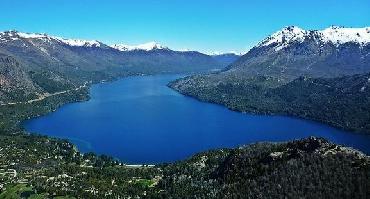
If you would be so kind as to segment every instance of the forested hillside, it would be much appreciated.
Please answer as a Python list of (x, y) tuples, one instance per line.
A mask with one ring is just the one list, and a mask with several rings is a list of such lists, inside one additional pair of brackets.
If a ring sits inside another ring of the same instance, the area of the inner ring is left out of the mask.
[(232, 77), (219, 79), (211, 75), (197, 76), (189, 77), (172, 82), (169, 86), (182, 93), (199, 99), (205, 101), (222, 104), (233, 110), (244, 112), (249, 112), (263, 114), (272, 114), (291, 115), (314, 120), (329, 124), (336, 127), (363, 133), (370, 133), (370, 74), (365, 74), (335, 78), (316, 78), (300, 77), (286, 84), (282, 84), (278, 79), (271, 77), (266, 77), (262, 76), (251, 78), (240, 78)]
[[(125, 197), (156, 198), (278, 198), (282, 197), (293, 198), (367, 198), (369, 194), (369, 157), (357, 151), (330, 143), (325, 140), (313, 137), (286, 143), (260, 143), (233, 149), (227, 149), (217, 150), (201, 153), (181, 162), (160, 165), (153, 167), (144, 166), (140, 167), (128, 167), (106, 156), (97, 156), (90, 153), (82, 155), (75, 150), (72, 145), (67, 142), (44, 137), (24, 136), (1, 137), (0, 147), (1, 151), (0, 162), (2, 166), (0, 173), (5, 172), (1, 177), (0, 198), (16, 198), (25, 197), (52, 198), (58, 196), (82, 198), (100, 198), (104, 197), (113, 198)], [(35, 152), (27, 153), (28, 149)]]

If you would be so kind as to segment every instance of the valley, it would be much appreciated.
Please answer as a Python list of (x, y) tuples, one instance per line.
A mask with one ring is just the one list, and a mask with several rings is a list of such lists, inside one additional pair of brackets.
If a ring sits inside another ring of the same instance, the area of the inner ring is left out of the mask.
[[(0, 172), (0, 198), (104, 198), (188, 198), (192, 196), (196, 198), (263, 198), (285, 196), (289, 198), (365, 198), (370, 194), (367, 188), (369, 176), (369, 106), (369, 28), (355, 29), (345, 29), (333, 26), (321, 31), (308, 31), (292, 26), (284, 28), (263, 40), (242, 56), (233, 54), (209, 55), (194, 51), (177, 51), (153, 42), (136, 46), (120, 44), (108, 45), (96, 40), (66, 39), (46, 34), (7, 31), (0, 33)], [(331, 125), (335, 128), (290, 116), (312, 120)], [(200, 102), (190, 97), (221, 105)]]

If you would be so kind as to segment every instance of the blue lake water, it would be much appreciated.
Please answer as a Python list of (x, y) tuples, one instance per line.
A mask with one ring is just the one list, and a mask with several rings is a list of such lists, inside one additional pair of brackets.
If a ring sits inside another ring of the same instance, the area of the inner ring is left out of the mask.
[(27, 121), (24, 124), (27, 130), (55, 137), (66, 138), (78, 146), (79, 150), (83, 152), (92, 151), (99, 154), (107, 154), (129, 163), (148, 163), (171, 162), (184, 159), (196, 153), (210, 149), (238, 146), (259, 141), (284, 141), (311, 136), (311, 135), (323, 137), (335, 142), (359, 149), (368, 154), (370, 153), (370, 136), (350, 133), (333, 128), (319, 123), (301, 119), (281, 116), (268, 116), (245, 114), (231, 111), (222, 106), (198, 101), (190, 97), (184, 96), (166, 86), (168, 82), (179, 77), (178, 75), (160, 75), (156, 76), (149, 76), (131, 77), (108, 83), (93, 85), (90, 90), (91, 100), (84, 102), (68, 104), (61, 107), (57, 111), (44, 116)]

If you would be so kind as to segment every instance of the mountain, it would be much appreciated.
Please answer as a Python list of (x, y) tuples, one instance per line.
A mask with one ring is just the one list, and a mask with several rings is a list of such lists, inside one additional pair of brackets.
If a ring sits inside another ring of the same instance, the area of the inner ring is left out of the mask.
[(244, 112), (290, 115), (322, 122), (340, 128), (363, 133), (370, 133), (370, 127), (368, 123), (370, 119), (370, 96), (369, 92), (370, 62), (370, 35), (369, 28), (359, 28), (353, 29), (349, 28), (331, 27), (321, 31), (307, 31), (293, 26), (285, 28), (266, 38), (235, 62), (230, 65), (223, 71), (206, 75), (198, 75), (192, 76), (172, 82), (169, 86), (182, 93), (206, 101), (222, 104), (233, 110)]
[(315, 77), (335, 77), (345, 75), (359, 74), (363, 73), (370, 72), (370, 28), (346, 28), (333, 26), (323, 30), (304, 30), (294, 26), (288, 26), (261, 41), (247, 53), (234, 63), (228, 69), (228, 73), (243, 73), (244, 76), (249, 76), (264, 75), (276, 77), (284, 81), (289, 81), (303, 75)]

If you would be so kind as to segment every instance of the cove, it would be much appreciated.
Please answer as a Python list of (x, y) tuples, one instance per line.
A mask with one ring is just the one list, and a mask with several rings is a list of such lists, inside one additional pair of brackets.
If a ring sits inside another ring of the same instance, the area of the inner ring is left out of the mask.
[(368, 154), (370, 153), (370, 136), (351, 133), (336, 129), (326, 125), (311, 121), (296, 118), (281, 116), (270, 116), (246, 114), (231, 111), (220, 105), (202, 102), (178, 93), (167, 87), (167, 83), (180, 77), (180, 75), (158, 75), (154, 76), (139, 76), (126, 78), (112, 82), (93, 85), (90, 89), (90, 101), (75, 103), (65, 105), (50, 114), (23, 122), (25, 127), (29, 131), (55, 137), (68, 139), (77, 146), (82, 153), (92, 151), (98, 154), (107, 154), (131, 164), (172, 162), (184, 159), (198, 152), (216, 148), (233, 147), (261, 141), (285, 141), (312, 136), (323, 137), (331, 141), (358, 149)]

